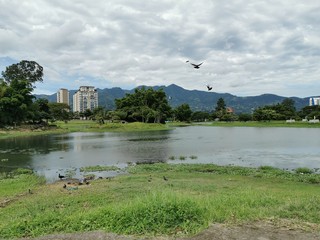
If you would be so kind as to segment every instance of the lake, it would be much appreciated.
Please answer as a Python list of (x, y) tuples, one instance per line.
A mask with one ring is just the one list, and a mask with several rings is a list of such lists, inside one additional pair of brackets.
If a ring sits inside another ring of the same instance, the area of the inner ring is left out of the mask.
[[(66, 134), (15, 138), (0, 140), (0, 165), (1, 169), (26, 168), (31, 168), (39, 174), (44, 175), (49, 182), (57, 180), (58, 173), (64, 174), (71, 170), (76, 178), (81, 176), (80, 167), (100, 165), (117, 166), (122, 169), (131, 163), (151, 162), (186, 163), (213, 163), (219, 165), (232, 165), (253, 167), (264, 166), (272, 166), (277, 168), (290, 170), (302, 167), (306, 167), (317, 170), (320, 166), (320, 128), (270, 128), (235, 127), (187, 126), (164, 131), (107, 133), (72, 133)], [(119, 171), (94, 173), (98, 176), (111, 176), (119, 174)]]

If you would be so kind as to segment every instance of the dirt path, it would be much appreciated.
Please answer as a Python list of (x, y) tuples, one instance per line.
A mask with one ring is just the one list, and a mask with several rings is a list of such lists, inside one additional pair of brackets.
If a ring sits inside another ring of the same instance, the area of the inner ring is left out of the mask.
[[(256, 222), (254, 223), (238, 226), (229, 226), (225, 224), (214, 224), (204, 231), (192, 237), (187, 237), (183, 238), (177, 237), (151, 237), (127, 236), (119, 235), (97, 231), (85, 233), (69, 234), (64, 234), (50, 235), (38, 238), (35, 240), (109, 240), (316, 240), (320, 239), (320, 232), (313, 226), (309, 224), (302, 227), (300, 226), (292, 226), (292, 224), (265, 222)], [(306, 231), (302, 229), (308, 229)]]

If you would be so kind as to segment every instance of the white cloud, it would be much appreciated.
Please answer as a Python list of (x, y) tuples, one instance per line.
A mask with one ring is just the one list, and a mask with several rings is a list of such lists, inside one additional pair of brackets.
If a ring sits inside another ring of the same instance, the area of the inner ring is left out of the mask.
[[(207, 1), (203, 0), (195, 1), (188, 0), (178, 1), (167, 0), (163, 1), (98, 0), (93, 2), (83, 0), (63, 1), (36, 0), (32, 1), (2, 0), (0, 11), (0, 59), (34, 60), (44, 67), (44, 83), (37, 84), (37, 92), (54, 92), (61, 87), (76, 89), (83, 83), (89, 83), (99, 88), (118, 87), (129, 89), (139, 85), (168, 85), (173, 83), (188, 89), (205, 90), (205, 85), (211, 83), (217, 92), (227, 92), (241, 96), (273, 93), (285, 96), (304, 96), (319, 95), (320, 35), (320, 2), (313, 0), (271, 1), (237, 0), (229, 1), (215, 0)], [(200, 69), (193, 69), (184, 61), (204, 62)]]

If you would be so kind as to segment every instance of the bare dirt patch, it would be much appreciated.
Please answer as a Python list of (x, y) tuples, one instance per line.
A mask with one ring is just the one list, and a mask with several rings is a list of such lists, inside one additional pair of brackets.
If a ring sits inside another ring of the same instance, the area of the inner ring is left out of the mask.
[(295, 223), (287, 221), (276, 222), (270, 221), (260, 221), (247, 224), (239, 225), (215, 224), (211, 225), (209, 228), (194, 236), (188, 237), (179, 237), (175, 236), (167, 237), (169, 236), (155, 237), (133, 236), (118, 235), (101, 231), (88, 232), (84, 233), (62, 234), (51, 235), (35, 238), (37, 240), (104, 240), (176, 240), (315, 240), (320, 239), (319, 225), (308, 224), (308, 223), (296, 225)]

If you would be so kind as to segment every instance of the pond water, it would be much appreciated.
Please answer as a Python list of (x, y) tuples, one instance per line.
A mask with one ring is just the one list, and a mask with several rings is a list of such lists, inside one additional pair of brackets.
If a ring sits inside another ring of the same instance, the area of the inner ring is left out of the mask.
[[(39, 174), (43, 175), (50, 181), (57, 180), (58, 173), (64, 174), (68, 171), (74, 171), (73, 174), (78, 178), (82, 173), (78, 170), (82, 167), (99, 165), (104, 166), (117, 166), (124, 169), (129, 163), (153, 162), (184, 163), (212, 163), (220, 165), (233, 165), (255, 167), (266, 165), (290, 170), (302, 167), (306, 167), (317, 170), (320, 166), (320, 128), (269, 128), (188, 126), (165, 131), (139, 132), (113, 133), (73, 133), (58, 135), (38, 136), (0, 140), (0, 170), (22, 167), (31, 168)], [(110, 176), (119, 174), (119, 172), (97, 172), (97, 176)]]

